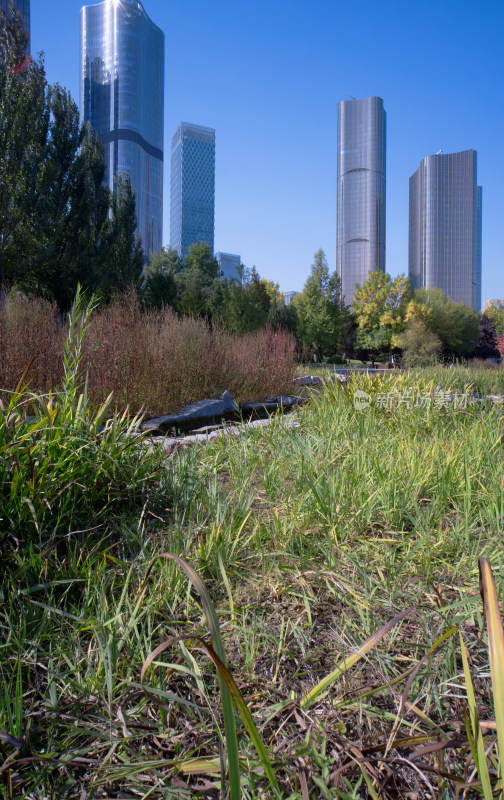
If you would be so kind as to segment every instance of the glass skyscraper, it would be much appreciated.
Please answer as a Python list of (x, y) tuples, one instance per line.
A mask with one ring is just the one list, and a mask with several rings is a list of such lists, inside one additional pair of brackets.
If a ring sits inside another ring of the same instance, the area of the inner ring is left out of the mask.
[[(23, 31), (30, 36), (30, 0), (14, 0), (13, 6), (15, 10), (19, 12), (21, 16), (23, 27)], [(9, 10), (10, 0), (0, 0), (0, 8), (7, 12)], [(30, 49), (30, 45), (29, 43), (28, 52)]]
[(241, 257), (240, 255), (232, 254), (222, 252), (218, 252), (214, 254), (218, 262), (221, 273), (222, 280), (233, 280), (237, 282), (241, 281), (240, 277)]
[(462, 302), (478, 311), (481, 307), (482, 229), (482, 188), (477, 185), (477, 154), (474, 149), (452, 154), (438, 154), (424, 158), (415, 174), (410, 178), (409, 235), (409, 275), (413, 288), (440, 288), (453, 300)]
[(342, 282), (342, 294), (347, 305), (352, 306), (356, 284), (362, 285), (368, 278), (369, 273), (377, 269), (385, 271), (386, 175), (386, 113), (383, 107), (383, 100), (377, 96), (364, 99), (343, 101), (338, 104), (337, 147), (337, 270)]
[(176, 249), (180, 257), (185, 257), (191, 244), (207, 243), (214, 250), (215, 186), (215, 129), (182, 122), (171, 140), (171, 247)]
[(80, 112), (83, 121), (88, 121), (100, 137), (105, 149), (108, 186), (113, 189), (115, 174), (128, 172), (137, 202), (137, 233), (141, 238), (146, 260), (152, 252), (157, 253), (162, 242), (163, 189), (164, 91), (164, 34), (149, 18), (139, 0), (105, 0), (99, 4), (82, 7), (81, 12), (81, 45)]

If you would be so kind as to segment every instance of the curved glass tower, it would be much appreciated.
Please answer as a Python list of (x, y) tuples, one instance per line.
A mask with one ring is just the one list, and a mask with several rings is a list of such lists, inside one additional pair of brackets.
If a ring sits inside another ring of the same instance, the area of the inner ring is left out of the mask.
[(149, 18), (139, 0), (105, 0), (95, 5), (86, 6), (81, 9), (81, 44), (80, 105), (81, 119), (89, 122), (100, 137), (105, 149), (107, 169), (106, 180), (112, 190), (115, 173), (128, 171), (137, 202), (137, 233), (141, 238), (146, 260), (152, 252), (157, 253), (162, 242), (164, 107), (164, 34)]
[(478, 311), (481, 307), (482, 235), (482, 188), (477, 186), (477, 153), (473, 149), (457, 153), (432, 155), (424, 158), (415, 174), (410, 179), (409, 236), (409, 275), (413, 289), (422, 288), (438, 288), (456, 302), (460, 301)]
[(361, 285), (368, 279), (369, 273), (377, 269), (385, 271), (386, 173), (386, 113), (383, 107), (383, 100), (377, 96), (364, 99), (339, 102), (338, 107), (337, 214), (337, 271), (341, 279), (343, 297), (347, 305), (352, 305), (356, 284)]

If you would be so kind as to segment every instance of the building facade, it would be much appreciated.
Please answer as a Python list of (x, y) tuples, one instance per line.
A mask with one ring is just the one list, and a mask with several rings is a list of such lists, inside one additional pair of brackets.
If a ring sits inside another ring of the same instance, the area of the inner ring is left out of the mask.
[(164, 34), (149, 18), (139, 0), (105, 0), (99, 4), (82, 7), (81, 12), (80, 110), (82, 121), (89, 121), (104, 145), (107, 166), (106, 181), (113, 191), (115, 174), (128, 173), (136, 196), (137, 212), (137, 233), (141, 238), (146, 260), (152, 252), (157, 253), (162, 243), (163, 197), (164, 85)]
[(499, 310), (504, 310), (504, 299), (490, 299), (485, 302), (483, 308), (483, 313), (484, 313), (492, 308), (495, 308)]
[(171, 180), (170, 237), (171, 247), (175, 248), (181, 258), (185, 258), (191, 244), (207, 243), (214, 251), (215, 187), (215, 129), (182, 122), (178, 127), (171, 141)]
[(370, 97), (366, 99), (343, 101), (338, 104), (337, 147), (337, 270), (341, 279), (343, 299), (347, 305), (352, 306), (356, 284), (362, 285), (372, 271), (379, 269), (385, 272), (386, 179), (386, 114), (381, 97)]
[[(15, 11), (20, 12), (24, 32), (30, 37), (30, 0), (14, 0), (13, 4)], [(10, 0), (0, 0), (0, 9), (1, 9), (7, 12), (9, 11)], [(30, 52), (30, 42), (29, 40), (28, 48), (28, 52)]]
[(296, 291), (290, 291), (288, 292), (284, 292), (284, 302), (285, 306), (289, 306), (292, 302), (292, 300), (300, 293)]
[(409, 275), (413, 289), (421, 288), (438, 288), (456, 302), (461, 301), (479, 312), (481, 306), (482, 234), (482, 189), (477, 184), (477, 154), (474, 149), (452, 154), (438, 154), (424, 158), (415, 174), (410, 178), (409, 233)]
[(240, 272), (241, 262), (241, 256), (222, 252), (218, 252), (214, 255), (218, 262), (223, 280), (233, 280), (237, 282), (241, 282), (241, 276)]

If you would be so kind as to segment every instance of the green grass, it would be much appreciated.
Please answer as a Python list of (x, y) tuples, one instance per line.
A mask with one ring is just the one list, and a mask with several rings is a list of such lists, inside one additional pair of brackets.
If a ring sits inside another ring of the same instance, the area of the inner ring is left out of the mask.
[[(225, 767), (226, 736), (221, 698), (225, 662), (236, 687), (227, 684), (237, 708), (244, 698), (261, 739), (254, 740), (245, 716), (234, 715), (243, 800), (279, 796), (265, 770), (270, 763), (284, 800), (417, 797), (456, 798), (456, 785), (470, 784), (464, 797), (479, 798), (477, 761), (484, 782), (501, 796), (490, 666), (479, 586), (478, 559), (491, 562), (502, 603), (504, 495), (503, 421), (499, 409), (477, 404), (466, 409), (398, 407), (354, 410), (353, 391), (432, 393), (442, 372), (388, 374), (383, 381), (360, 375), (344, 386), (330, 385), (298, 413), (299, 429), (287, 428), (279, 417), (271, 427), (174, 454), (156, 480), (156, 504), (137, 511), (127, 506), (101, 520), (100, 530), (55, 537), (47, 519), (41, 521), (39, 539), (4, 551), (0, 593), (0, 731), (0, 762), (11, 759), (2, 773), (4, 798), (39, 800), (67, 798), (216, 798), (228, 779)], [(210, 596), (217, 611), (223, 650), (212, 666), (210, 638)], [(153, 558), (163, 553), (176, 554), (199, 572), (190, 585), (174, 559), (161, 559), (148, 571)], [(467, 669), (474, 688), (467, 696)], [(92, 528), (92, 516), (78, 520)], [(459, 629), (467, 652), (460, 649)], [(480, 762), (487, 753), (487, 772)]]

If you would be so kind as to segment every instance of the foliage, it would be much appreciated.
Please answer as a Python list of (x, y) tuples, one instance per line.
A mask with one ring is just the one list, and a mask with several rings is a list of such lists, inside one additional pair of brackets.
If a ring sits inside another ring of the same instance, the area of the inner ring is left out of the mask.
[(425, 366), (436, 362), (440, 353), (442, 345), (438, 336), (426, 326), (424, 322), (416, 317), (411, 317), (407, 323), (404, 332), (400, 334), (397, 340), (398, 347), (403, 351), (402, 359), (402, 363), (407, 367)]
[(102, 299), (109, 301), (115, 295), (123, 294), (130, 288), (138, 289), (141, 281), (143, 266), (143, 253), (140, 239), (136, 235), (136, 200), (128, 174), (123, 177), (118, 174), (115, 178), (115, 191), (111, 199), (111, 214), (105, 221), (100, 244), (100, 263), (98, 279), (96, 288)]
[[(276, 419), (270, 427), (174, 454), (162, 476), (167, 503), (153, 515), (141, 512), (135, 520), (111, 516), (107, 527), (59, 538), (54, 546), (11, 547), (0, 574), (0, 674), (0, 764), (11, 796), (70, 798), (129, 795), (164, 800), (226, 796), (220, 756), (226, 742), (219, 680), (208, 661), (218, 626), (229, 672), (212, 662), (251, 716), (283, 798), (335, 800), (382, 798), (484, 796), (485, 764), (491, 790), (498, 796), (502, 766), (498, 739), (502, 736), (502, 627), (497, 608), (503, 576), (502, 529), (504, 522), (502, 409), (477, 404), (459, 412), (434, 401), (438, 386), (450, 393), (464, 372), (470, 385), (473, 369), (437, 369), (382, 377), (354, 376), (346, 386), (331, 384), (297, 414), (297, 430)], [(242, 800), (275, 797), (260, 756), (243, 718), (236, 728)], [(381, 398), (399, 393), (433, 397), (430, 407), (403, 404), (383, 405)], [(154, 557), (167, 551), (183, 559), (194, 594), (181, 574), (182, 562), (164, 558), (148, 571)], [(372, 404), (362, 412), (353, 408), (356, 389), (368, 393)], [(210, 627), (205, 623), (211, 603), (216, 613)], [(477, 588), (481, 579), (485, 616)]]
[(402, 274), (393, 280), (389, 275), (379, 270), (371, 272), (368, 279), (362, 287), (356, 286), (353, 309), (358, 325), (356, 340), (357, 347), (374, 353), (391, 350), (397, 347), (399, 334), (404, 330), (406, 310), (411, 294), (409, 279)]
[(322, 250), (318, 250), (315, 254), (310, 274), (301, 293), (294, 297), (292, 304), (297, 315), (296, 334), (302, 345), (309, 351), (314, 350), (321, 359), (330, 355), (342, 348), (344, 332), (347, 320), (347, 311), (341, 297), (341, 283), (336, 273), (330, 273), (325, 255)]
[[(249, 269), (242, 267), (239, 281), (225, 281), (222, 285), (222, 303), (219, 313), (220, 320), (227, 330), (238, 335), (249, 332), (256, 331), (264, 327), (270, 320), (271, 309), (277, 302), (278, 287), (266, 280), (261, 278), (255, 267)], [(282, 327), (280, 324), (272, 327)]]
[(0, 284), (18, 285), (24, 290), (55, 299), (61, 310), (69, 310), (78, 284), (107, 298), (137, 282), (143, 263), (141, 247), (135, 236), (136, 222), (135, 203), (128, 177), (118, 181), (114, 198), (104, 183), (105, 157), (102, 145), (90, 128), (80, 125), (78, 108), (67, 90), (58, 85), (47, 85), (43, 59), (19, 58), (27, 41), (21, 32), (19, 17), (0, 32), (0, 48), (6, 55), (0, 66), (0, 145), (2, 152), (0, 172)]
[(462, 303), (457, 303), (446, 296), (442, 289), (419, 289), (414, 292), (413, 297), (408, 306), (406, 317), (407, 321), (413, 317), (422, 321), (427, 328), (439, 337), (442, 343), (445, 356), (452, 355), (460, 355), (473, 350), (479, 339), (480, 316), (477, 312)]
[[(84, 337), (81, 367), (82, 382), (88, 375), (88, 396), (95, 410), (113, 392), (113, 403), (123, 411), (128, 405), (136, 412), (143, 408), (153, 414), (161, 414), (176, 410), (185, 404), (208, 397), (220, 396), (227, 388), (238, 402), (263, 399), (272, 394), (286, 394), (292, 391), (295, 340), (289, 332), (265, 329), (238, 337), (200, 318), (180, 317), (170, 308), (142, 312), (135, 293), (131, 292), (94, 311)], [(7, 396), (2, 390), (13, 390), (28, 361), (35, 358), (30, 374), (33, 388), (43, 393), (53, 390), (62, 380), (62, 354), (67, 330), (66, 321), (59, 318), (56, 305), (45, 300), (26, 298), (14, 291), (4, 306), (0, 306), (0, 398)]]
[(175, 248), (166, 248), (161, 247), (159, 253), (151, 255), (150, 262), (145, 268), (142, 298), (146, 307), (160, 310), (166, 306), (176, 307), (178, 296), (175, 276), (182, 268), (182, 264)]
[(504, 334), (504, 309), (499, 308), (492, 304), (485, 311), (484, 315), (489, 319), (493, 320), (495, 328), (496, 333), (500, 335)]
[(191, 245), (185, 258), (183, 268), (174, 275), (179, 297), (178, 304), (179, 309), (182, 313), (211, 318), (219, 309), (222, 289), (219, 274), (219, 266), (217, 260), (213, 257), (210, 245), (203, 243)]
[[(91, 409), (88, 399), (87, 388), (80, 371), (84, 338), (95, 305), (92, 300), (85, 308), (79, 292), (70, 315), (68, 333), (64, 348), (62, 385), (60, 389), (44, 396), (31, 393), (26, 382), (29, 365), (0, 417), (0, 505), (2, 509), (1, 531), (26, 539), (30, 531), (45, 539), (88, 524), (99, 524), (114, 511), (123, 508), (132, 508), (145, 501), (148, 493), (154, 491), (162, 463), (160, 454), (148, 454), (138, 438), (139, 418), (118, 417), (110, 411), (112, 396), (96, 410)], [(26, 419), (26, 410), (31, 410), (33, 417)]]
[(483, 313), (480, 321), (479, 340), (477, 346), (471, 356), (480, 359), (498, 359), (500, 355), (498, 348), (496, 328), (494, 320)]

